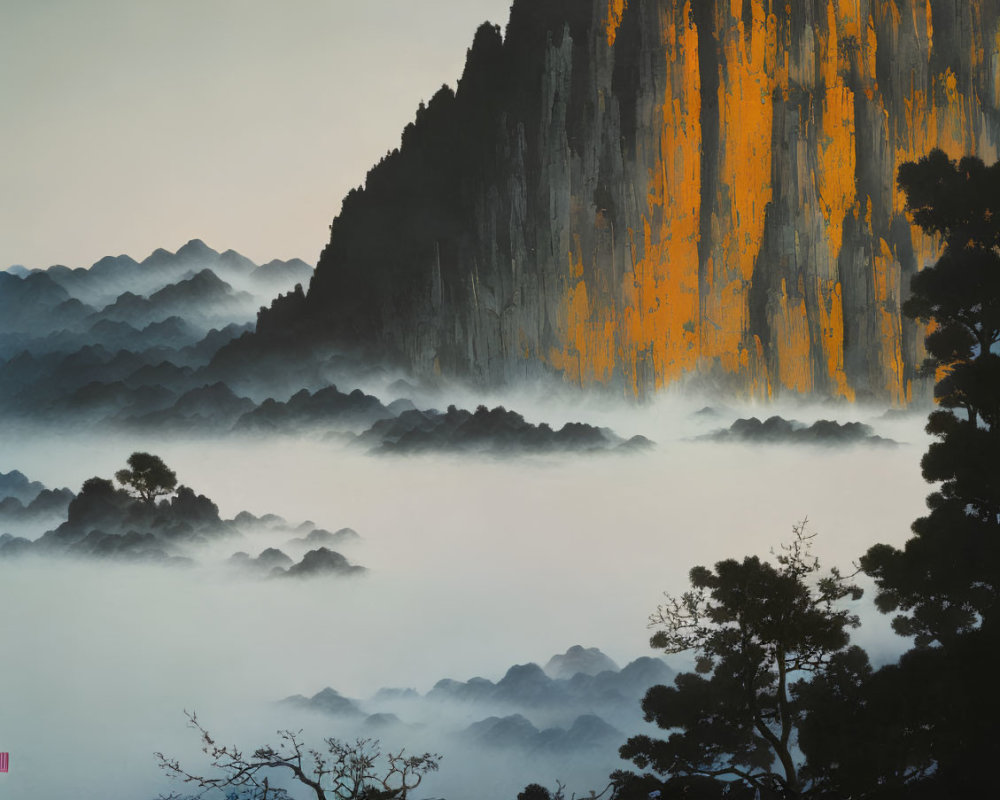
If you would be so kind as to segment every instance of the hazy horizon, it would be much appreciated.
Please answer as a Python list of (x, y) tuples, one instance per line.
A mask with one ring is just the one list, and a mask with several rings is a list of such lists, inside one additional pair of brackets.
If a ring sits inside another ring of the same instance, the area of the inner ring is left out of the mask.
[[(270, 740), (276, 727), (305, 726), (312, 741), (333, 733), (351, 738), (352, 728), (327, 717), (303, 718), (272, 703), (291, 694), (311, 695), (328, 685), (349, 697), (365, 698), (384, 686), (428, 691), (439, 678), (498, 680), (512, 663), (543, 662), (575, 644), (600, 648), (620, 665), (650, 654), (646, 621), (665, 591), (682, 592), (691, 566), (754, 553), (763, 557), (789, 539), (792, 525), (808, 515), (823, 566), (847, 570), (872, 543), (903, 544), (928, 490), (918, 471), (924, 442), (917, 418), (884, 420), (877, 430), (906, 442), (896, 447), (755, 446), (687, 440), (707, 425), (692, 419), (688, 405), (665, 402), (646, 408), (563, 409), (568, 414), (659, 438), (660, 445), (648, 454), (488, 458), (466, 455), (379, 457), (331, 443), (286, 436), (196, 440), (139, 433), (96, 439), (89, 435), (0, 435), (7, 465), (51, 486), (68, 485), (74, 490), (90, 475), (110, 476), (136, 448), (159, 453), (181, 480), (219, 503), (222, 515), (278, 513), (295, 525), (307, 520), (328, 530), (352, 526), (363, 538), (342, 548), (351, 562), (370, 569), (363, 577), (269, 582), (224, 572), (224, 557), (236, 550), (260, 551), (263, 539), (217, 542), (192, 569), (57, 559), (0, 562), (0, 584), (8, 607), (31, 611), (0, 617), (0, 635), (9, 647), (4, 672), (11, 691), (0, 697), (0, 731), (18, 766), (7, 778), (11, 789), (73, 793), (79, 798), (149, 797), (162, 785), (151, 754), (155, 749), (187, 758), (196, 754), (196, 737), (184, 724), (182, 709), (196, 709), (213, 733), (247, 748)], [(421, 796), (460, 796), (472, 780), (483, 797), (502, 800), (529, 781), (570, 781), (575, 791), (587, 791), (603, 767), (592, 759), (589, 772), (564, 760), (527, 765), (486, 754), (478, 758), (439, 738), (449, 722), (443, 718), (433, 730), (401, 733), (409, 749), (439, 748), (447, 754), (441, 773)], [(880, 664), (893, 659), (908, 643), (890, 632), (888, 618), (874, 612), (870, 591), (858, 606), (866, 622), (852, 637)], [(46, 775), (42, 764), (52, 753), (66, 769)]]
[(219, 250), (233, 249), (259, 263), (296, 257), (315, 264), (345, 193), (364, 182), (368, 169), (399, 143), (403, 127), (442, 84), (456, 85), (476, 28), (486, 20), (505, 26), (511, 0), (432, 0), (418, 4), (401, 0), (356, 3), (310, 0), (280, 5), (261, 0), (223, 0), (141, 4), (120, 0), (28, 2), (0, 1), (0, 125), (8, 158), (0, 160), (0, 183), (6, 188), (0, 201), (0, 267), (88, 266), (106, 255), (129, 254), (139, 261), (158, 247), (173, 249), (197, 237)]
[[(684, 592), (691, 566), (754, 554), (767, 558), (806, 517), (823, 565), (849, 572), (874, 543), (904, 544), (929, 492), (919, 466), (928, 441), (920, 414), (885, 414), (885, 407), (805, 399), (756, 404), (734, 401), (716, 417), (698, 410), (730, 401), (674, 388), (642, 404), (548, 383), (490, 391), (465, 383), (400, 384), (395, 368), (364, 370), (348, 362), (339, 389), (370, 391), (388, 404), (410, 389), (419, 408), (502, 404), (534, 423), (583, 422), (657, 442), (652, 449), (599, 455), (577, 452), (505, 458), (470, 454), (375, 456), (313, 427), (287, 435), (213, 434), (229, 427), (112, 426), (87, 416), (30, 416), (30, 397), (0, 427), (0, 470), (75, 492), (93, 475), (111, 479), (136, 450), (159, 454), (184, 484), (213, 500), (226, 520), (245, 510), (331, 531), (352, 527), (362, 538), (335, 548), (367, 574), (278, 581), (238, 573), (226, 560), (235, 552), (295, 546), (259, 533), (190, 546), (198, 564), (178, 569), (112, 558), (70, 559), (57, 553), (0, 559), (0, 639), (5, 646), (0, 697), (0, 750), (12, 753), (4, 788), (18, 797), (147, 798), (168, 789), (153, 759), (154, 750), (186, 758), (199, 748), (181, 713), (194, 708), (219, 739), (254, 748), (302, 720), (274, 701), (331, 687), (350, 697), (367, 697), (385, 685), (427, 692), (438, 679), (500, 678), (511, 664), (544, 661), (574, 645), (599, 648), (620, 665), (651, 655), (647, 620), (664, 593)], [(0, 267), (84, 266), (123, 253), (140, 261), (159, 248), (174, 251), (193, 238), (261, 263), (298, 258), (315, 265), (344, 197), (399, 140), (420, 103), (459, 78), (477, 26), (488, 20), (505, 27), (511, 0), (298, 0), (184, 0), (138, 3), (133, 0), (0, 0), (0, 125), (6, 157), (0, 161)], [(467, 740), (421, 795), (505, 800), (530, 781), (565, 781), (578, 796), (608, 774), (599, 756), (575, 774), (569, 762), (533, 765), (478, 756)], [(899, 444), (834, 447), (695, 441), (741, 417), (774, 415), (803, 420), (863, 421)], [(908, 645), (874, 609), (870, 579), (858, 577), (867, 593), (855, 606), (865, 625), (852, 636), (878, 665), (892, 660)], [(353, 739), (350, 728), (316, 715), (305, 723), (311, 744), (332, 733)], [(439, 733), (407, 718), (409, 750), (437, 747)], [(58, 397), (63, 361), (54, 365), (38, 397)], [(299, 391), (302, 385), (260, 382), (271, 393)], [(0, 533), (39, 535), (11, 522)], [(251, 353), (243, 376), (260, 368)]]

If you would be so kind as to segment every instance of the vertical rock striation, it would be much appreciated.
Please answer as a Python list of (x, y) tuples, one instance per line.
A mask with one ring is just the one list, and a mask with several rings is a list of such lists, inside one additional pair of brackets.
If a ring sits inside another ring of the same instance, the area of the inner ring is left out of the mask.
[(905, 403), (911, 399), (923, 333), (901, 317), (899, 306), (911, 274), (936, 258), (937, 246), (908, 221), (894, 179), (898, 165), (941, 147), (953, 158), (972, 153), (992, 163), (1000, 146), (1000, 3), (984, 0), (515, 0), (506, 32), (485, 24), (477, 34), (456, 92), (444, 88), (421, 110), (395, 150), (370, 172), (366, 186), (346, 197), (308, 293), (279, 300), (259, 321), (262, 336), (302, 318), (321, 334), (396, 354), (420, 371), (466, 376), (495, 385), (554, 370), (582, 388), (602, 384), (636, 397), (683, 380), (706, 381), (743, 396), (770, 397), (791, 393)]

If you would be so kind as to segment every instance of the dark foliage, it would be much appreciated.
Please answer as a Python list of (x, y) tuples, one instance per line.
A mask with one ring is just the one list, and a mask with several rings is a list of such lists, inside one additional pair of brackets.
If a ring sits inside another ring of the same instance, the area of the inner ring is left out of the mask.
[[(953, 162), (937, 150), (920, 162), (900, 167), (899, 185), (907, 194), (907, 207), (926, 232), (944, 238), (942, 258), (914, 278), (904, 312), (930, 325), (925, 369), (938, 377), (935, 392), (939, 407), (929, 417), (927, 431), (936, 437), (921, 463), (924, 478), (937, 486), (927, 499), (929, 514), (912, 523), (913, 536), (901, 551), (884, 543), (870, 548), (861, 561), (878, 586), (877, 604), (884, 613), (898, 612), (892, 624), (898, 633), (914, 637), (916, 645), (900, 661), (869, 676), (845, 668), (837, 685), (814, 685), (816, 717), (807, 728), (807, 743), (828, 753), (827, 784), (862, 797), (967, 797), (991, 784), (1000, 749), (995, 730), (1000, 714), (1000, 695), (993, 669), (1000, 646), (1000, 620), (997, 613), (1000, 573), (1000, 362), (997, 352), (1000, 335), (1000, 163), (988, 167), (974, 157)], [(836, 731), (865, 730), (859, 742), (836, 736)]]
[(143, 452), (135, 452), (127, 459), (128, 467), (115, 473), (116, 480), (121, 483), (128, 493), (148, 503), (154, 503), (157, 497), (172, 494), (177, 486), (176, 474), (157, 456)]
[(712, 793), (720, 788), (714, 779), (722, 779), (783, 797), (796, 798), (811, 788), (807, 778), (809, 766), (795, 752), (796, 736), (806, 711), (798, 692), (806, 679), (824, 675), (843, 657), (868, 662), (862, 651), (849, 647), (848, 629), (858, 625), (858, 617), (837, 606), (846, 598), (859, 599), (861, 590), (845, 581), (836, 569), (823, 577), (809, 550), (811, 536), (804, 534), (804, 523), (794, 527), (794, 539), (777, 558), (777, 567), (754, 557), (718, 562), (714, 571), (698, 566), (690, 571), (692, 589), (678, 598), (669, 597), (650, 622), (661, 629), (651, 638), (651, 645), (671, 653), (691, 651), (697, 655), (697, 672), (678, 675), (674, 686), (656, 685), (648, 691), (642, 705), (647, 719), (672, 732), (665, 741), (637, 735), (621, 748), (621, 756), (674, 781), (695, 781)]
[(809, 425), (777, 416), (771, 416), (763, 422), (755, 417), (736, 420), (728, 429), (711, 434), (703, 438), (721, 441), (731, 440), (762, 443), (788, 443), (834, 445), (842, 445), (859, 443), (892, 445), (892, 441), (873, 434), (871, 427), (858, 422), (839, 423), (831, 420), (819, 420)]
[(883, 544), (870, 549), (861, 563), (879, 586), (878, 602), (882, 611), (902, 611), (893, 624), (901, 634), (916, 636), (919, 644), (942, 640), (973, 628), (994, 614), (1000, 590), (1000, 357), (995, 351), (1000, 340), (1000, 162), (988, 168), (975, 157), (952, 162), (939, 150), (917, 163), (901, 166), (898, 186), (907, 193), (907, 207), (926, 232), (943, 237), (945, 247), (939, 262), (916, 275), (911, 286), (912, 297), (903, 305), (905, 314), (934, 325), (926, 340), (928, 358), (924, 368), (939, 377), (934, 391), (940, 408), (930, 415), (927, 431), (937, 437), (922, 460), (923, 476), (938, 487), (928, 498), (929, 514), (913, 523), (914, 536), (902, 551)]
[(548, 789), (538, 784), (528, 784), (517, 796), (517, 800), (552, 800), (552, 796)]
[(529, 423), (519, 414), (499, 406), (492, 409), (480, 405), (474, 413), (450, 405), (446, 412), (409, 410), (392, 419), (380, 421), (359, 437), (359, 441), (375, 444), (378, 452), (397, 453), (412, 453), (438, 451), (466, 451), (499, 453), (581, 451), (601, 451), (621, 448), (629, 450), (642, 449), (653, 444), (640, 435), (626, 442), (608, 429), (581, 423), (568, 423), (556, 431), (544, 422), (537, 425)]
[[(130, 491), (116, 488), (110, 480), (94, 477), (85, 481), (80, 490), (66, 505), (66, 520), (36, 540), (17, 539), (0, 543), (0, 555), (7, 556), (29, 553), (179, 563), (190, 563), (181, 553), (185, 544), (204, 541), (233, 533), (232, 527), (220, 519), (217, 506), (210, 500), (185, 486), (178, 486), (175, 474), (155, 455), (135, 452), (129, 460), (131, 469), (119, 471), (119, 481), (131, 480)], [(169, 500), (155, 501), (168, 493), (174, 493)], [(47, 492), (41, 492), (35, 503), (47, 497)]]

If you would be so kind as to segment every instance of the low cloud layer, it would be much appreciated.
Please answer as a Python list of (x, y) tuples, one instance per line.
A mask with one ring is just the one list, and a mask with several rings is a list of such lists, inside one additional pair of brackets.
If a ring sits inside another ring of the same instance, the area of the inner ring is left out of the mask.
[[(257, 557), (274, 537), (234, 548), (231, 542), (214, 543), (196, 568), (30, 560), (0, 564), (0, 635), (5, 643), (6, 690), (0, 697), (0, 737), (11, 754), (10, 792), (86, 798), (151, 797), (162, 789), (151, 753), (157, 749), (183, 756), (197, 744), (180, 711), (195, 708), (220, 736), (248, 746), (269, 741), (276, 729), (298, 723), (272, 701), (332, 686), (348, 697), (368, 697), (386, 685), (427, 693), (441, 677), (500, 679), (511, 663), (543, 662), (574, 644), (596, 645), (619, 665), (649, 654), (646, 620), (664, 591), (684, 590), (689, 567), (747, 553), (766, 554), (788, 537), (792, 523), (808, 515), (821, 560), (847, 569), (872, 542), (903, 543), (927, 493), (917, 466), (923, 446), (918, 417), (875, 423), (876, 430), (903, 443), (895, 448), (760, 447), (689, 440), (709, 426), (691, 422), (687, 408), (671, 417), (656, 409), (634, 410), (617, 419), (576, 408), (566, 413), (623, 430), (648, 432), (660, 442), (656, 449), (623, 457), (540, 456), (506, 460), (456, 456), (377, 458), (336, 443), (279, 438), (204, 442), (124, 437), (120, 440), (4, 435), (5, 472), (15, 468), (48, 486), (78, 487), (88, 476), (113, 474), (134, 449), (158, 453), (186, 484), (214, 499), (227, 519), (242, 511), (279, 514), (297, 525), (334, 532), (350, 526), (360, 537), (336, 547), (369, 572), (348, 580), (270, 581), (235, 574), (225, 561), (238, 548)], [(514, 757), (476, 790), (484, 798), (511, 798), (510, 785), (587, 776), (568, 760), (527, 766)], [(855, 638), (880, 661), (905, 647), (865, 598), (859, 607), (867, 622)], [(439, 786), (455, 787), (483, 772), (474, 748), (445, 754)], [(286, 553), (298, 561), (307, 547), (288, 544), (309, 534), (293, 530), (282, 539)], [(328, 730), (324, 719), (311, 719), (308, 733), (350, 736), (350, 729)], [(446, 745), (408, 734), (407, 746), (422, 749)]]

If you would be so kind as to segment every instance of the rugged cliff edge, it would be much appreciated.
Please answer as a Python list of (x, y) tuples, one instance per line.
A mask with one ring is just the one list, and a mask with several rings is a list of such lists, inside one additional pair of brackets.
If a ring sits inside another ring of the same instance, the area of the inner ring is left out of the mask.
[(938, 247), (908, 222), (894, 179), (898, 165), (940, 147), (954, 158), (971, 153), (993, 162), (1000, 146), (1000, 5), (990, 0), (641, 0), (515, 0), (506, 33), (486, 24), (478, 31), (456, 92), (443, 87), (404, 132), (401, 146), (370, 171), (366, 186), (346, 197), (308, 292), (285, 296), (260, 315), (260, 336), (321, 336), (377, 348), (422, 371), (464, 376), (495, 384), (553, 371), (579, 386), (607, 385), (637, 397), (681, 379), (708, 380), (737, 394), (764, 397), (792, 393), (905, 403), (912, 397), (923, 332), (901, 318), (899, 305), (913, 273), (934, 259)]

